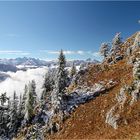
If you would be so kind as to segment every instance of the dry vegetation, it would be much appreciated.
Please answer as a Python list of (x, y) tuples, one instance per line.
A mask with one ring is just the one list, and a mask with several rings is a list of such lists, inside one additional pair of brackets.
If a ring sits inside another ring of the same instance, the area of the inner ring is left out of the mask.
[[(127, 118), (127, 122), (122, 127), (121, 124), (117, 130), (116, 130), (107, 124), (105, 124), (105, 115), (108, 110), (116, 103), (115, 98), (119, 91), (121, 87), (125, 85), (125, 84), (129, 85), (131, 84), (133, 80), (132, 75), (132, 66), (126, 64), (125, 60), (123, 60), (114, 65), (108, 66), (105, 65), (101, 67), (98, 65), (90, 66), (90, 67), (87, 73), (86, 73), (83, 78), (86, 85), (92, 86), (94, 83), (98, 83), (100, 81), (107, 81), (111, 79), (117, 81), (118, 84), (112, 89), (106, 92), (94, 100), (82, 105), (78, 108), (76, 110), (71, 116), (69, 119), (64, 122), (64, 124), (63, 128), (60, 132), (55, 134), (50, 137), (52, 139), (118, 139), (139, 138), (140, 134), (140, 103), (136, 102), (133, 106), (129, 107), (128, 107), (126, 102), (125, 107), (126, 105), (125, 111), (122, 111), (123, 115), (122, 116)], [(129, 99), (129, 94), (128, 97)]]
[[(119, 61), (115, 64), (111, 65), (105, 62), (101, 64), (90, 65), (87, 71), (80, 78), (78, 84), (74, 84), (70, 86), (66, 91), (71, 92), (79, 86), (86, 86), (91, 87), (96, 83), (102, 83), (102, 82), (106, 85), (110, 80), (116, 82), (117, 84), (111, 88), (106, 88), (110, 90), (107, 90), (102, 94), (95, 99), (88, 102), (84, 104), (82, 104), (73, 112), (69, 118), (65, 120), (61, 130), (58, 132), (46, 137), (46, 140), (49, 139), (140, 139), (140, 102), (136, 102), (131, 106), (129, 105), (131, 98), (130, 93), (126, 93), (127, 100), (124, 104), (123, 108), (121, 109), (117, 108), (115, 113), (119, 112), (120, 116), (119, 123), (118, 121), (119, 126), (117, 130), (112, 128), (111, 126), (105, 123), (106, 117), (106, 113), (117, 103), (116, 98), (116, 97), (120, 91), (121, 87), (128, 86), (132, 85), (133, 81), (133, 65), (129, 64), (128, 65), (128, 60), (132, 57), (136, 58), (139, 54), (140, 50), (135, 51), (137, 52), (133, 52), (132, 56), (128, 56), (130, 57), (125, 56), (123, 60)], [(124, 55), (128, 47), (132, 45), (135, 42), (131, 40), (137, 35), (135, 34), (130, 38), (128, 38), (126, 42), (122, 45), (121, 53)], [(127, 45), (129, 41), (130, 45)]]

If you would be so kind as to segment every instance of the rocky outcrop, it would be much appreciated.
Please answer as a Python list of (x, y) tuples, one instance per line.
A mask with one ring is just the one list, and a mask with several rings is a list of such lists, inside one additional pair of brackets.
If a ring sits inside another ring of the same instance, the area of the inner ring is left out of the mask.
[(135, 64), (134, 62), (133, 72), (133, 76), (134, 80), (133, 84), (131, 88), (132, 89), (131, 93), (132, 99), (130, 103), (131, 105), (140, 98), (140, 58), (137, 58)]
[(119, 120), (120, 116), (119, 114), (115, 114), (116, 109), (117, 105), (117, 104), (114, 106), (107, 112), (106, 117), (106, 121), (105, 122), (112, 126), (114, 129), (117, 129), (118, 127), (117, 121)]
[(127, 87), (126, 86), (121, 88), (119, 93), (116, 98), (119, 105), (120, 109), (123, 108), (124, 104), (127, 99), (127, 97), (126, 93)]
[(119, 128), (118, 127), (118, 122), (120, 118), (120, 114), (119, 114), (123, 108), (124, 106), (125, 101), (127, 100), (127, 96), (126, 93), (127, 87), (126, 86), (121, 88), (119, 93), (116, 97), (116, 99), (117, 103), (106, 113), (106, 118), (105, 123), (109, 124), (111, 126), (115, 129)]
[[(126, 86), (126, 85), (120, 89), (120, 91), (117, 96), (116, 99), (117, 103), (106, 113), (106, 120), (105, 122), (112, 126), (115, 129), (119, 128), (118, 127), (118, 121), (120, 117), (120, 116), (123, 117), (120, 114), (124, 114), (122, 112), (127, 108), (125, 107), (129, 108), (137, 101), (139, 100), (140, 96), (140, 58), (136, 58), (135, 61), (134, 65), (133, 66), (133, 79), (134, 79), (132, 84), (130, 85), (132, 86)], [(126, 105), (126, 106), (123, 105), (127, 104)], [(126, 119), (125, 117), (124, 120)]]
[(133, 72), (133, 76), (135, 80), (140, 80), (140, 58), (137, 58), (135, 64), (134, 62)]

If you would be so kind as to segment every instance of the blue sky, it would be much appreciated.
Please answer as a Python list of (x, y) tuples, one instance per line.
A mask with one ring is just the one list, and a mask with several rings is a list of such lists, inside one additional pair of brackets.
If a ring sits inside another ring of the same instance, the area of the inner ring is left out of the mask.
[(112, 39), (116, 32), (121, 32), (124, 39), (134, 33), (140, 29), (140, 2), (112, 2), (114, 1), (106, 2), (97, 2), (93, 1), (85, 2), (84, 1), (78, 2), (73, 1), (69, 2), (63, 1), (60, 2), (56, 1), (51, 2), (47, 1), (37, 2), (22, 2), (0, 2), (0, 58), (8, 58), (25, 57), (32, 57), (49, 60), (58, 58), (58, 50), (63, 49), (66, 55), (67, 59), (85, 59), (90, 57), (93, 59), (100, 59), (98, 52), (101, 42), (111, 42)]

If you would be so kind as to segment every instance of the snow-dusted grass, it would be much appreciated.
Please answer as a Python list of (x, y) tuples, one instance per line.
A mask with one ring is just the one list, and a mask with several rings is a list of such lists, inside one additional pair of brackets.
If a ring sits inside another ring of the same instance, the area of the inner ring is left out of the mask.
[(67, 112), (65, 113), (70, 113), (81, 104), (85, 103), (90, 100), (95, 98), (100, 95), (101, 92), (105, 90), (105, 87), (103, 85), (99, 84), (95, 84), (92, 88), (86, 87), (79, 88), (72, 93), (68, 96), (68, 101), (66, 102), (67, 106), (66, 104), (67, 107), (65, 111)]

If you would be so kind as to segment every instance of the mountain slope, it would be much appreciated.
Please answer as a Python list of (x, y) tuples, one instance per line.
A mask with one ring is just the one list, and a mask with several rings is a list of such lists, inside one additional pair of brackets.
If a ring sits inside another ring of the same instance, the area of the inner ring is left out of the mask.
[[(111, 89), (106, 91), (94, 100), (91, 101), (82, 105), (78, 108), (75, 111), (68, 120), (67, 119), (64, 123), (63, 129), (59, 132), (49, 137), (51, 139), (127, 139), (140, 138), (140, 104), (139, 100), (134, 102), (132, 105), (130, 104), (135, 96), (131, 92), (125, 94), (127, 95), (122, 95), (121, 99), (123, 102), (123, 104), (119, 103), (116, 98), (121, 93), (120, 89), (127, 85), (130, 89), (136, 81), (138, 84), (140, 80), (134, 81), (134, 63), (140, 56), (139, 54), (140, 50), (139, 46), (140, 38), (140, 32), (138, 32), (126, 40), (126, 42), (122, 44), (121, 49), (120, 55), (123, 55), (123, 60), (118, 61), (114, 61), (111, 66), (107, 59), (100, 65), (91, 65), (86, 72), (82, 77), (79, 84), (83, 85), (91, 86), (96, 83), (100, 82), (105, 83), (109, 80), (117, 81), (117, 85)], [(110, 111), (112, 111), (112, 116), (110, 116), (111, 122), (119, 124), (117, 129), (112, 128), (107, 122), (106, 124), (107, 114)], [(119, 119), (115, 120), (115, 115), (119, 115)], [(111, 57), (113, 62), (115, 56), (112, 55)], [(111, 110), (113, 107), (117, 107), (113, 111)], [(139, 98), (139, 92), (138, 94), (138, 100)], [(138, 90), (140, 89), (136, 89), (136, 91)]]
[[(93, 100), (88, 103), (82, 105), (78, 108), (75, 111), (69, 119), (65, 122), (62, 130), (57, 134), (50, 137), (52, 139), (94, 139), (113, 138), (126, 138), (126, 136), (123, 129), (118, 132), (117, 132), (109, 126), (110, 125), (105, 124), (105, 114), (108, 110), (114, 103), (114, 99), (117, 94), (119, 91), (121, 86), (125, 83), (130, 84), (132, 81), (132, 67), (129, 65), (125, 65), (125, 62), (121, 61), (114, 65), (110, 66), (110, 70), (98, 73), (98, 78), (95, 80), (91, 81), (91, 78), (95, 76), (95, 73), (93, 72), (92, 65), (87, 75), (90, 76), (85, 81), (85, 83), (89, 81), (90, 85), (94, 84), (94, 83), (99, 81), (99, 79), (104, 81), (110, 79), (114, 78), (117, 82), (117, 86), (110, 90), (105, 92), (105, 93)], [(125, 78), (122, 76), (127, 75)]]
[[(47, 121), (44, 125), (36, 123), (24, 128), (28, 130), (28, 132), (23, 130), (19, 134), (19, 139), (23, 136), (32, 138), (36, 132), (38, 137), (45, 136), (46, 140), (49, 139), (127, 139), (140, 138), (140, 101), (139, 103), (140, 95), (140, 37), (140, 32), (138, 32), (124, 42), (118, 41), (117, 42), (108, 55), (103, 61), (102, 63), (86, 65), (86, 67), (80, 69), (76, 75), (72, 78), (69, 86), (66, 90), (63, 100), (61, 100), (63, 104), (57, 111), (53, 110), (54, 105), (52, 101), (51, 104), (52, 108), (47, 112), (56, 112), (56, 114), (46, 114), (49, 121)], [(119, 41), (119, 33), (115, 37)], [(43, 130), (40, 134), (38, 130)], [(35, 115), (39, 120), (39, 117)], [(53, 94), (50, 95), (53, 96)]]

